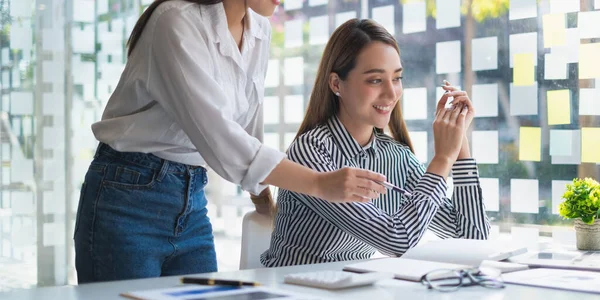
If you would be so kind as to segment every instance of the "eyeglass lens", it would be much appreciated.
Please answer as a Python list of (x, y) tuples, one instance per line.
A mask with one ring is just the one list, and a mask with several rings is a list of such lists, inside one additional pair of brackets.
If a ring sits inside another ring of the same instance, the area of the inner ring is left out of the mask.
[(463, 286), (480, 285), (487, 288), (504, 288), (504, 283), (499, 279), (497, 274), (493, 274), (488, 275), (477, 269), (470, 269), (468, 270), (439, 270), (433, 271), (425, 275), (422, 282), (430, 288), (440, 291), (454, 291)]

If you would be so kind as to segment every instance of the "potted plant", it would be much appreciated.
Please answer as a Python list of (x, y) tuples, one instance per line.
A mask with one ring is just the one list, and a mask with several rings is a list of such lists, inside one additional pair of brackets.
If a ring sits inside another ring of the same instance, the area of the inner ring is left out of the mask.
[(559, 214), (566, 219), (574, 219), (574, 226), (576, 233), (577, 248), (580, 250), (600, 250), (600, 221), (597, 221), (600, 216), (600, 184), (596, 181), (590, 178), (581, 179), (575, 178), (572, 184), (567, 184), (565, 193), (561, 196), (564, 200), (559, 207)]

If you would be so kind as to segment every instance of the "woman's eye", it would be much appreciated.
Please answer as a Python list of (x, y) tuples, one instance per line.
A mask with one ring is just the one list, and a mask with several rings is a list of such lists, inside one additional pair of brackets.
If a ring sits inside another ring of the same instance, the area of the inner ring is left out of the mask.
[(369, 83), (376, 84), (380, 83), (383, 81), (380, 79), (373, 79), (375, 80), (370, 80)]
[(398, 76), (400, 77), (397, 77), (393, 80), (399, 81), (403, 79), (403, 76)]

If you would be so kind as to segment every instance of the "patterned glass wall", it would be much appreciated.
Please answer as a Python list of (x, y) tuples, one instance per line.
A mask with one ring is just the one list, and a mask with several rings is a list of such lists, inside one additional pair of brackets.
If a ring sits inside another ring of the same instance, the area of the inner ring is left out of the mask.
[[(335, 28), (352, 17), (373, 18), (394, 34), (398, 41), (405, 70), (403, 108), (418, 157), (425, 163), (433, 157), (431, 121), (443, 78), (470, 92), (478, 114), (470, 134), (473, 155), (478, 160), (487, 207), (494, 224), (494, 232), (509, 232), (519, 239), (535, 242), (541, 234), (572, 240), (569, 223), (561, 220), (556, 209), (566, 182), (577, 176), (599, 177), (600, 138), (600, 0), (287, 0), (271, 19), (273, 34), (271, 54), (265, 88), (265, 143), (285, 151), (302, 119), (325, 43)], [(72, 234), (80, 186), (96, 145), (89, 125), (98, 120), (126, 62), (125, 42), (138, 16), (152, 0), (0, 0), (0, 156), (2, 160), (0, 176), (0, 290), (38, 285), (57, 285), (75, 282)], [(236, 270), (239, 257), (241, 218), (252, 207), (245, 194), (234, 185), (221, 180), (212, 173), (208, 191), (209, 211), (214, 224), (220, 270)]]
[(514, 237), (533, 244), (542, 236), (559, 236), (567, 240), (574, 240), (569, 222), (559, 217), (557, 208), (566, 183), (576, 177), (600, 177), (600, 143), (600, 0), (417, 0), (319, 1), (286, 0), (283, 9), (272, 18), (274, 33), (272, 57), (266, 84), (270, 103), (265, 112), (277, 126), (267, 127), (268, 143), (285, 148), (298, 127), (312, 87), (318, 62), (328, 37), (339, 24), (351, 17), (373, 18), (396, 37), (400, 48), (404, 72), (402, 105), (417, 156), (426, 164), (433, 156), (432, 123), (436, 104), (442, 93), (440, 84), (445, 79), (470, 93), (477, 112), (470, 134), (471, 151), (479, 164), (482, 185), (488, 212), (493, 221), (495, 235), (501, 232), (512, 233)]

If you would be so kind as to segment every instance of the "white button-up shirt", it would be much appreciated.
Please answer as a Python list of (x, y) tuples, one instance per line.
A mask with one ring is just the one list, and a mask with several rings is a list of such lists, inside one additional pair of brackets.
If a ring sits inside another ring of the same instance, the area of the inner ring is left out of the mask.
[(263, 134), (263, 107), (264, 81), (268, 60), (271, 31), (269, 21), (248, 9), (241, 51), (229, 31), (223, 4), (200, 5), (182, 1), (169, 1), (161, 5), (154, 11), (129, 59), (116, 89), (109, 100), (101, 121), (93, 124), (92, 129), (97, 139), (119, 151), (151, 153), (161, 158), (190, 165), (210, 167), (227, 180), (240, 185), (249, 192), (258, 193), (266, 186), (259, 185), (286, 155), (262, 144)]

